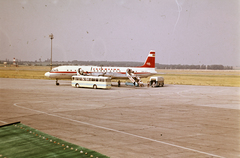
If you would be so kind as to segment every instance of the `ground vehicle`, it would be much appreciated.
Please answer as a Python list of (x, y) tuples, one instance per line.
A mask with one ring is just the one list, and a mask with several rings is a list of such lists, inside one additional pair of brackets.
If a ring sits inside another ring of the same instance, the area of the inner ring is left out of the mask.
[(164, 85), (164, 78), (160, 76), (153, 76), (155, 77), (151, 77), (149, 81), (149, 86), (154, 87), (161, 87), (159, 86), (163, 87)]
[(87, 76), (79, 75), (77, 76), (72, 76), (72, 86), (75, 87), (79, 88), (80, 87), (85, 87), (97, 89), (98, 88), (107, 89), (111, 88), (111, 79), (110, 77), (96, 76)]

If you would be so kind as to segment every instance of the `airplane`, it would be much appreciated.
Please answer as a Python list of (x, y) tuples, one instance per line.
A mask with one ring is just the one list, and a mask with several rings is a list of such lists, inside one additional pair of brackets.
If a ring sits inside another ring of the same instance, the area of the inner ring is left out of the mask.
[(142, 66), (134, 67), (113, 67), (93, 66), (61, 66), (53, 68), (50, 72), (46, 72), (45, 75), (47, 77), (56, 79), (56, 85), (59, 85), (58, 80), (61, 79), (71, 79), (72, 76), (79, 75), (102, 76), (110, 77), (113, 79), (130, 79), (134, 84), (138, 82), (140, 83), (141, 81), (140, 77), (143, 78), (157, 74), (157, 72), (155, 69), (155, 51), (151, 50), (149, 53), (147, 58), (145, 62)]

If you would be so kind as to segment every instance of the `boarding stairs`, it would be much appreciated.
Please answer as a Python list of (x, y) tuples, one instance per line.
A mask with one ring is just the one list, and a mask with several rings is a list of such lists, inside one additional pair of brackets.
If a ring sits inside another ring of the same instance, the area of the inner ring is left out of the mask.
[(132, 83), (135, 83), (135, 86), (143, 86), (143, 82), (141, 81), (140, 77), (136, 76), (132, 70), (133, 69), (127, 69), (126, 72), (127, 77), (129, 78)]

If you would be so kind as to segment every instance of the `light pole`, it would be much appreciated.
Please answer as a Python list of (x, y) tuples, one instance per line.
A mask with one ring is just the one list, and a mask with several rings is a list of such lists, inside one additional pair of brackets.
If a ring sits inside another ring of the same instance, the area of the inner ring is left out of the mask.
[(50, 70), (51, 72), (52, 68), (52, 43), (53, 35), (52, 32), (50, 36), (49, 34), (49, 36), (51, 40), (51, 60), (50, 67), (51, 65)]

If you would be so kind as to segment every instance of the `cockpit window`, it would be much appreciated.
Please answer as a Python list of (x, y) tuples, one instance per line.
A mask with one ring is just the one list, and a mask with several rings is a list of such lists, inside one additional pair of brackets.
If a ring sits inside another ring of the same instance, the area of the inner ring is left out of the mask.
[(52, 69), (51, 72), (58, 71), (58, 69)]

